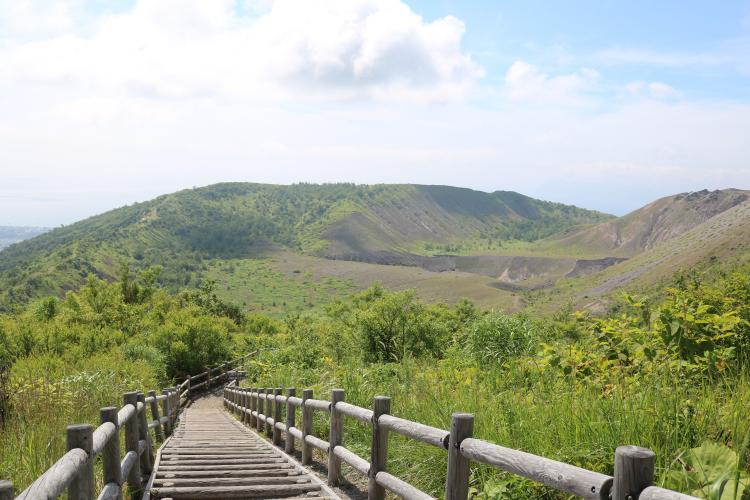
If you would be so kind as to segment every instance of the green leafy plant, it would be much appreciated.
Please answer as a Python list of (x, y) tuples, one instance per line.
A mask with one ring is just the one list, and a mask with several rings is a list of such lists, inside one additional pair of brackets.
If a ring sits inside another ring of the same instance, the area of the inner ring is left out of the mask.
[(690, 491), (691, 495), (710, 500), (730, 500), (750, 498), (750, 474), (741, 467), (739, 454), (725, 445), (713, 442), (705, 442), (700, 446), (689, 450), (675, 460), (682, 470), (670, 472), (667, 479), (669, 485), (683, 491)]

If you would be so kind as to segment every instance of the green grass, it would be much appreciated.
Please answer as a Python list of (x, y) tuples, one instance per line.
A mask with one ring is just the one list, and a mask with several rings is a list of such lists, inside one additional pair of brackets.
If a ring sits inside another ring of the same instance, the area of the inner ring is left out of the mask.
[[(147, 391), (159, 389), (154, 370), (144, 362), (124, 360), (117, 350), (77, 362), (65, 361), (56, 356), (41, 356), (19, 360), (12, 368), (9, 390), (11, 407), (11, 416), (0, 430), (0, 478), (12, 481), (18, 494), (44, 472), (66, 452), (66, 425), (88, 423), (95, 427), (99, 426), (99, 409), (108, 406), (122, 407), (122, 393), (137, 390)], [(101, 474), (96, 476), (101, 482)], [(98, 484), (97, 489), (104, 485)]]
[(216, 292), (219, 297), (240, 305), (248, 311), (264, 313), (273, 316), (283, 316), (291, 312), (304, 312), (313, 310), (337, 297), (342, 297), (352, 292), (355, 288), (351, 281), (328, 276), (316, 278), (306, 269), (292, 269), (285, 273), (278, 271), (274, 266), (276, 260), (269, 258), (262, 259), (236, 259), (213, 261), (208, 265), (207, 276), (217, 282)]
[[(582, 383), (551, 375), (530, 379), (520, 373), (453, 365), (447, 360), (437, 364), (430, 362), (407, 362), (401, 365), (360, 366), (351, 365), (314, 371), (272, 364), (257, 382), (262, 386), (313, 388), (317, 398), (330, 399), (330, 388), (344, 388), (348, 402), (370, 409), (375, 395), (386, 395), (392, 397), (392, 414), (443, 429), (449, 429), (451, 412), (469, 412), (475, 415), (474, 436), (504, 446), (522, 450), (608, 474), (612, 473), (615, 447), (624, 444), (633, 444), (650, 448), (657, 453), (657, 484), (664, 484), (668, 471), (677, 467), (675, 460), (682, 452), (707, 440), (724, 441), (738, 448), (748, 431), (743, 416), (750, 401), (750, 383), (745, 375), (724, 380), (718, 387), (712, 384), (680, 384), (669, 376), (661, 375), (615, 389)], [(391, 436), (387, 467), (396, 475), (433, 495), (441, 496), (445, 475), (446, 452), (397, 436)], [(472, 467), (472, 485), (479, 489), (493, 483), (504, 482), (515, 493), (504, 498), (562, 498), (566, 496), (517, 477), (475, 463)], [(369, 456), (370, 428), (347, 418), (343, 444), (365, 458)], [(315, 433), (324, 439), (327, 435), (326, 418), (318, 417)]]

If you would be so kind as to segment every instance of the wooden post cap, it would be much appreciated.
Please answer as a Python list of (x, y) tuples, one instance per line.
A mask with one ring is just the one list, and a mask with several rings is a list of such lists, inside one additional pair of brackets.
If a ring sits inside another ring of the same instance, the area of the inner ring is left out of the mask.
[(642, 491), (653, 484), (655, 461), (655, 453), (649, 449), (631, 445), (617, 447), (615, 454), (613, 490), (612, 500), (636, 500)]

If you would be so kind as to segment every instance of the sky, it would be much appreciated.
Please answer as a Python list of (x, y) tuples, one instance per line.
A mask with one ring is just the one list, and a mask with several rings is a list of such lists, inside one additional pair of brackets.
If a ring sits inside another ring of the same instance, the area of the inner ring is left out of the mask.
[(530, 0), (209, 0), (0, 0), (0, 225), (57, 226), (168, 192), (225, 181), (282, 183), (327, 182), (448, 184), (487, 191), (512, 190), (540, 198), (622, 215), (661, 196), (701, 189), (750, 188), (750, 1)]

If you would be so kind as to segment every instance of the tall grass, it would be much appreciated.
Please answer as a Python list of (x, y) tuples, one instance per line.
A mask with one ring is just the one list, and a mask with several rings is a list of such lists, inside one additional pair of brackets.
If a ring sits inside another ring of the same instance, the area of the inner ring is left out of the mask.
[(125, 360), (116, 350), (76, 362), (66, 361), (54, 356), (42, 356), (21, 359), (13, 366), (10, 379), (10, 399), (11, 409), (8, 419), (0, 430), (0, 478), (11, 480), (17, 492), (21, 492), (66, 452), (65, 427), (75, 423), (89, 423), (95, 426), (99, 425), (99, 408), (107, 406), (122, 406), (122, 393), (135, 390), (150, 390), (159, 387), (153, 368), (144, 362)]
[[(678, 383), (670, 373), (652, 376), (618, 388), (599, 387), (545, 374), (531, 379), (522, 372), (470, 367), (455, 368), (448, 362), (407, 361), (401, 364), (360, 366), (311, 372), (288, 366), (274, 367), (261, 382), (278, 387), (313, 387), (318, 398), (328, 398), (331, 387), (340, 387), (346, 390), (346, 401), (369, 408), (375, 395), (389, 395), (392, 399), (392, 414), (448, 430), (452, 412), (469, 412), (475, 415), (474, 435), (479, 438), (608, 474), (612, 473), (615, 447), (624, 444), (634, 444), (655, 450), (657, 457), (657, 484), (662, 484), (669, 470), (680, 466), (676, 461), (682, 452), (707, 440), (720, 441), (738, 448), (746, 435), (748, 422), (743, 418), (750, 399), (750, 384), (746, 375), (724, 378), (718, 383)], [(445, 474), (446, 452), (393, 435), (387, 465), (397, 475), (431, 494), (441, 495)], [(501, 498), (566, 498), (561, 494), (490, 468), (474, 465), (472, 471), (472, 484), (481, 491), (487, 484), (501, 483), (506, 487)], [(369, 452), (371, 430), (360, 423), (347, 420), (344, 437), (345, 445), (366, 458)], [(327, 435), (325, 421), (321, 419), (315, 430), (320, 435)]]

